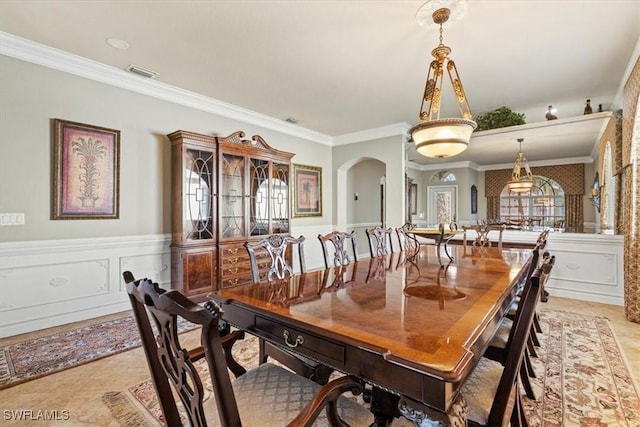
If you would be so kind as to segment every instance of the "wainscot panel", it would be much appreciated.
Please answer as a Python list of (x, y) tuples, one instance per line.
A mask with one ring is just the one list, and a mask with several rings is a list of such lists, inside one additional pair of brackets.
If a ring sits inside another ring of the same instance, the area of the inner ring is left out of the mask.
[(152, 235), (109, 238), (75, 239), (0, 243), (0, 338), (128, 310), (130, 307), (122, 278), (122, 271), (131, 270), (136, 276), (149, 278), (169, 289), (170, 271), (169, 235)]

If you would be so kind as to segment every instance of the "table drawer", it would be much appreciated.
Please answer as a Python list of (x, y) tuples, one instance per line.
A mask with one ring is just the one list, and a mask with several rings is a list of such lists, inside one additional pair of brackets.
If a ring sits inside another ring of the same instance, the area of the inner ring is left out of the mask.
[(330, 362), (339, 366), (343, 366), (345, 362), (345, 355), (346, 351), (344, 346), (320, 337), (302, 332), (296, 329), (256, 315), (255, 322), (255, 326), (256, 330), (270, 338), (277, 343), (313, 357)]

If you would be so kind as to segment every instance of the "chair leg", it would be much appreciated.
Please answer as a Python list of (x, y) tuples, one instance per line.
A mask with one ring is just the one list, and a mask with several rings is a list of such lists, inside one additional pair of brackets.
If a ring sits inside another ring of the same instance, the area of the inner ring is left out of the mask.
[(536, 400), (536, 397), (530, 381), (530, 378), (527, 372), (527, 370), (523, 363), (522, 365), (521, 363), (520, 372), (520, 377), (523, 387), (528, 398), (532, 400)]
[(518, 389), (516, 398), (517, 400), (516, 404), (518, 408), (520, 415), (520, 423), (521, 427), (529, 427), (528, 421), (526, 417), (526, 415), (522, 401), (520, 392)]
[(533, 322), (536, 332), (541, 333), (542, 333), (542, 329), (539, 320), (539, 316), (537, 312), (536, 312), (534, 316)]
[(529, 376), (533, 378), (537, 378), (537, 376), (532, 364), (531, 361), (528, 351), (525, 350), (524, 358), (523, 359), (523, 363), (525, 366)]
[[(530, 336), (533, 343), (535, 347), (540, 347), (541, 345), (536, 332), (535, 331), (533, 324), (532, 326)], [(535, 356), (533, 357), (538, 357), (536, 356)]]
[(261, 364), (266, 363), (267, 359), (267, 356), (265, 346), (265, 341), (260, 338), (258, 339), (259, 343), (259, 359), (258, 363)]
[(533, 357), (538, 357), (533, 340), (530, 335), (527, 340), (527, 347), (532, 358)]

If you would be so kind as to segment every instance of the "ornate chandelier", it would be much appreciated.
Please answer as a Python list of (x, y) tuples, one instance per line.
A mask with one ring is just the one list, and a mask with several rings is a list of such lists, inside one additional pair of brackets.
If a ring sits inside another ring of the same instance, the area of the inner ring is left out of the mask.
[[(512, 179), (508, 182), (508, 186), (511, 192), (521, 193), (530, 191), (533, 186), (533, 177), (528, 164), (527, 160), (522, 153), (521, 145), (523, 141), (523, 138), (518, 138), (519, 145), (520, 149), (516, 157), (515, 164), (512, 173)], [(521, 176), (521, 171), (524, 167), (525, 171), (525, 176)]]
[[(423, 95), (419, 117), (421, 122), (412, 127), (409, 131), (418, 152), (422, 155), (435, 158), (441, 158), (454, 156), (464, 151), (468, 146), (471, 135), (477, 124), (471, 119), (472, 115), (455, 63), (447, 57), (451, 51), (449, 47), (443, 44), (443, 24), (451, 18), (455, 19), (460, 18), (466, 10), (467, 5), (466, 0), (461, 1), (431, 0), (423, 5), (417, 12), (418, 23), (426, 27), (426, 18), (429, 13), (434, 23), (439, 26), (440, 44), (431, 52), (434, 59), (430, 65)], [(446, 67), (462, 118), (440, 118), (443, 74)]]

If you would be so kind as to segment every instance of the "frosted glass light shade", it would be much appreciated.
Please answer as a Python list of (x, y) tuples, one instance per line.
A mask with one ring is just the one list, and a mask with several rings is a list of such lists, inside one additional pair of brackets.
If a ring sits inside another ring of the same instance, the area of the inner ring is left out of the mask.
[(516, 193), (521, 193), (530, 191), (533, 186), (533, 182), (532, 180), (524, 179), (520, 179), (522, 180), (514, 181), (509, 181), (508, 184), (510, 191)]
[(434, 158), (442, 158), (454, 156), (464, 151), (468, 146), (471, 135), (473, 131), (477, 126), (474, 121), (460, 118), (447, 118), (421, 122), (410, 129), (410, 133), (415, 144), (417, 150), (421, 155)]

